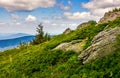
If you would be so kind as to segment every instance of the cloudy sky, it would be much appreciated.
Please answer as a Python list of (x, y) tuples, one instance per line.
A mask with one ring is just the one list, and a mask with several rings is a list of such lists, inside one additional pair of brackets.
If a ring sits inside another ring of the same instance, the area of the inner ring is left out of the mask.
[(35, 34), (36, 32), (36, 28), (39, 23), (43, 23), (44, 29), (44, 31), (49, 33), (52, 34), (58, 34), (62, 32), (67, 28), (75, 29), (80, 23), (85, 22), (89, 20), (94, 20), (98, 21), (104, 14), (106, 12), (116, 7), (120, 7), (120, 0), (0, 0), (0, 33), (22, 33)]

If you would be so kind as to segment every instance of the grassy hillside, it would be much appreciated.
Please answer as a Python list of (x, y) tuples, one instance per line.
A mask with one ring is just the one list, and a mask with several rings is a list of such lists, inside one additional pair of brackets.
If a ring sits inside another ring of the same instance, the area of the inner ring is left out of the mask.
[[(91, 41), (94, 37), (96, 35), (101, 31), (108, 28), (112, 28), (118, 26), (120, 26), (120, 18), (119, 18), (114, 21), (107, 23), (97, 25), (95, 21), (89, 21), (89, 22), (88, 26), (78, 30), (74, 30), (72, 33), (66, 34), (61, 34), (54, 37), (49, 41), (41, 44), (40, 45), (24, 47), (24, 46), (19, 49), (16, 49), (8, 50), (2, 53), (0, 53), (0, 78), (104, 78), (102, 77), (106, 78), (111, 77), (116, 78), (120, 77), (120, 50), (119, 46), (115, 53), (113, 54), (97, 60), (89, 64), (85, 65), (82, 64), (80, 60), (79, 62), (77, 59), (77, 56), (79, 55), (72, 51), (67, 51), (67, 52), (59, 50), (53, 50), (56, 46), (63, 42), (67, 42), (78, 39), (84, 39), (88, 38), (88, 40), (86, 46), (83, 48), (85, 49), (89, 46), (91, 45)], [(117, 40), (117, 45), (119, 45), (118, 43), (120, 43), (120, 38), (119, 36)]]

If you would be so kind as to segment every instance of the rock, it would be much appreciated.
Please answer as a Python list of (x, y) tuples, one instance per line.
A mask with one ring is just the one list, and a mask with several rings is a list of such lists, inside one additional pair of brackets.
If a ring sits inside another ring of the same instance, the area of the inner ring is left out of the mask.
[(101, 32), (97, 35), (96, 35), (92, 41), (92, 45), (82, 52), (81, 53), (78, 57), (78, 60), (83, 60), (83, 64), (85, 64), (89, 63), (94, 60), (98, 58), (100, 58), (110, 54), (116, 50), (116, 47), (113, 46), (115, 46), (116, 38), (119, 34), (120, 36), (120, 27), (117, 27), (113, 28), (107, 29)]
[(97, 24), (97, 22), (93, 20), (89, 20), (91, 21), (85, 22), (83, 23), (78, 26), (77, 25), (77, 29), (79, 29), (79, 30), (83, 28), (87, 27), (94, 24)]
[(120, 11), (118, 12), (109, 12), (105, 13), (104, 17), (100, 19), (101, 20), (97, 23), (99, 24), (103, 23), (107, 23), (107, 22), (115, 20), (117, 17), (120, 17)]
[(89, 22), (85, 22), (81, 24), (76, 28), (79, 29), (80, 29), (84, 27), (88, 26)]
[(68, 28), (62, 33), (64, 34), (68, 34), (72, 32), (73, 31), (69, 28)]
[(87, 38), (83, 40), (74, 40), (70, 42), (62, 43), (55, 48), (54, 50), (59, 49), (64, 51), (68, 51), (71, 50), (76, 52), (77, 53), (78, 53), (83, 50), (84, 47), (86, 43), (86, 41), (89, 39)]

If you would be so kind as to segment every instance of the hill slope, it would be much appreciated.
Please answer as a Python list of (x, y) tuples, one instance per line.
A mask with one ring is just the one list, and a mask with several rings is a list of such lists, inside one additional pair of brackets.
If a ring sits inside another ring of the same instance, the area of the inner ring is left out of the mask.
[[(120, 18), (117, 18), (117, 19), (108, 23), (98, 24), (94, 21), (89, 21), (87, 26), (81, 28), (73, 31), (73, 32), (66, 34), (61, 34), (54, 37), (49, 41), (35, 46), (23, 47), (20, 49), (15, 49), (6, 51), (2, 53), (0, 53), (0, 77), (3, 78), (89, 78), (107, 78), (111, 77), (112, 78), (116, 78), (120, 77), (120, 53), (120, 47), (118, 46), (114, 52), (111, 54), (102, 58), (100, 58), (88, 64), (84, 65), (83, 65), (82, 61), (80, 61), (77, 59), (79, 54), (75, 53), (74, 51), (70, 51), (54, 50), (53, 49), (60, 44), (66, 42), (70, 42), (73, 40), (83, 40), (87, 38), (88, 38), (86, 43), (83, 49), (84, 50), (90, 46), (93, 38), (100, 32), (106, 29), (111, 28), (119, 27), (120, 25)], [(117, 45), (119, 45), (120, 41), (120, 36), (118, 36), (116, 41)]]

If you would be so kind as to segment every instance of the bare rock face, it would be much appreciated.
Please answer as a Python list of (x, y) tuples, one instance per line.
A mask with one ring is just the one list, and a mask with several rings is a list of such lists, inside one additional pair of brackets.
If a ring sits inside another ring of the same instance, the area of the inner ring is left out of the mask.
[(69, 28), (68, 28), (62, 33), (64, 34), (68, 34), (72, 32), (73, 31)]
[(84, 27), (88, 26), (88, 22), (85, 22), (81, 24), (76, 28), (79, 29), (80, 29)]
[(92, 41), (92, 45), (82, 52), (81, 53), (78, 57), (78, 60), (83, 60), (83, 64), (85, 64), (89, 63), (94, 60), (98, 58), (103, 57), (110, 54), (116, 50), (115, 46), (116, 38), (119, 34), (120, 36), (120, 27), (117, 27), (113, 28), (107, 29), (101, 32), (97, 35), (96, 35)]
[(71, 50), (76, 52), (77, 53), (78, 53), (83, 50), (84, 47), (86, 43), (87, 39), (87, 38), (83, 40), (74, 40), (70, 42), (62, 43), (55, 48), (54, 49), (54, 50), (59, 49), (64, 51), (68, 51)]
[(120, 17), (120, 12), (109, 12), (105, 13), (104, 17), (100, 19), (101, 20), (97, 23), (99, 24), (103, 23), (107, 23), (107, 22), (115, 20), (117, 17)]

